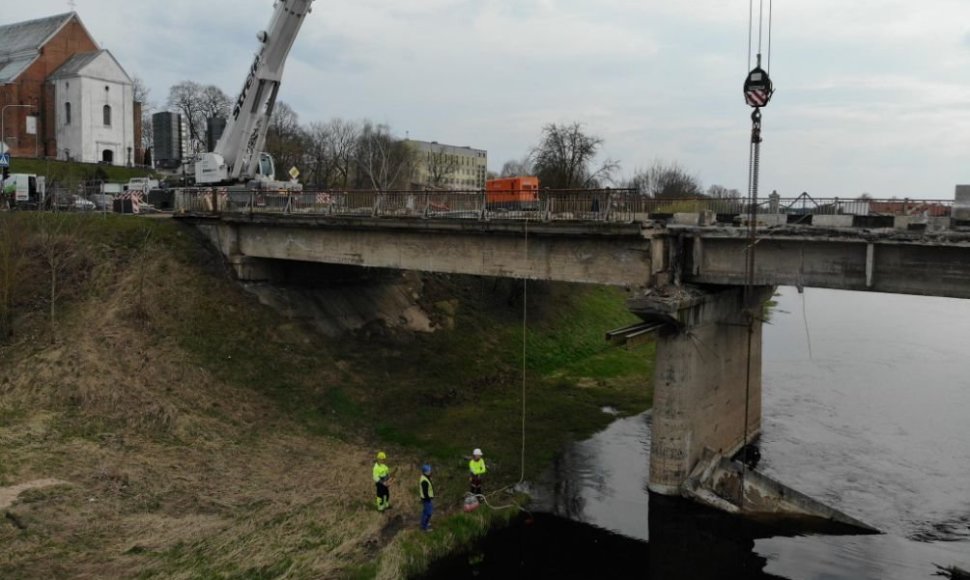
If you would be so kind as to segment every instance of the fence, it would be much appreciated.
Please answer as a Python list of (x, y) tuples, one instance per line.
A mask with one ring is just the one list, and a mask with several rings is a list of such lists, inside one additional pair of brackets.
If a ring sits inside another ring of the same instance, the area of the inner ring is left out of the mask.
[[(311, 191), (291, 192), (252, 191), (241, 192), (212, 188), (178, 190), (174, 208), (181, 213), (202, 215), (223, 214), (263, 214), (350, 217), (387, 217), (437, 219), (565, 221), (629, 223), (669, 217), (675, 214), (709, 212), (717, 215), (720, 222), (750, 214), (751, 206), (746, 200), (705, 198), (679, 199), (660, 199), (643, 196), (634, 190), (620, 189), (574, 190), (539, 190), (537, 199), (533, 192), (524, 192), (519, 201), (509, 202), (505, 195), (500, 202), (484, 191)], [(796, 198), (770, 198), (758, 201), (758, 214), (778, 214), (791, 216), (818, 215), (907, 216), (950, 217), (954, 204), (953, 200), (894, 200), (818, 198), (803, 195)]]

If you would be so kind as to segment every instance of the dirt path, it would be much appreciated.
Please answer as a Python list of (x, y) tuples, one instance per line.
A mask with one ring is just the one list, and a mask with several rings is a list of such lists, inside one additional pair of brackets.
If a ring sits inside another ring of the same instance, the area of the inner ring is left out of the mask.
[(43, 479), (24, 483), (13, 486), (0, 488), (0, 509), (5, 509), (11, 506), (20, 494), (29, 490), (63, 484), (67, 484), (67, 482), (54, 479)]

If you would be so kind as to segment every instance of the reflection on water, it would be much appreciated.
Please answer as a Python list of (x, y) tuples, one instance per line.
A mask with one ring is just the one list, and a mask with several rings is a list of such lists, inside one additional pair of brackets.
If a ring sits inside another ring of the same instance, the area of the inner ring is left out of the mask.
[(566, 450), (535, 490), (538, 509), (554, 515), (537, 517), (535, 523), (494, 534), (484, 543), (473, 567), (463, 557), (443, 564), (430, 577), (544, 578), (576, 573), (566, 577), (651, 578), (932, 579), (937, 564), (970, 569), (970, 331), (970, 301), (814, 290), (802, 295), (784, 288), (764, 339), (764, 427), (761, 469), (771, 476), (887, 532), (878, 536), (791, 535), (782, 530), (757, 526), (675, 500), (649, 495), (646, 489), (649, 440), (649, 414), (618, 420), (603, 432)]

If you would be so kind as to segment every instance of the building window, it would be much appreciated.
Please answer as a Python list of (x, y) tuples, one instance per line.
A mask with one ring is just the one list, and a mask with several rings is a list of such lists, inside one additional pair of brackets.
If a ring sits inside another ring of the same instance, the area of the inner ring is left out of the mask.
[(114, 154), (113, 150), (105, 149), (102, 153), (102, 163), (109, 164), (113, 164), (114, 160)]
[(106, 104), (103, 108), (104, 126), (111, 126), (111, 106)]
[(72, 116), (71, 103), (66, 101), (65, 106), (65, 124), (69, 126), (72, 122)]

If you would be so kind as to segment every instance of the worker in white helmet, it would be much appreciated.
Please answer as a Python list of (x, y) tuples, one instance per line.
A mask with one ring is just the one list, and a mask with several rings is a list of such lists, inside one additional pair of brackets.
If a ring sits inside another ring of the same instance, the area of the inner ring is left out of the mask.
[(482, 450), (476, 447), (472, 454), (472, 458), (469, 462), (470, 482), (470, 490), (473, 495), (482, 495), (483, 478), (487, 471), (486, 465), (483, 456)]

